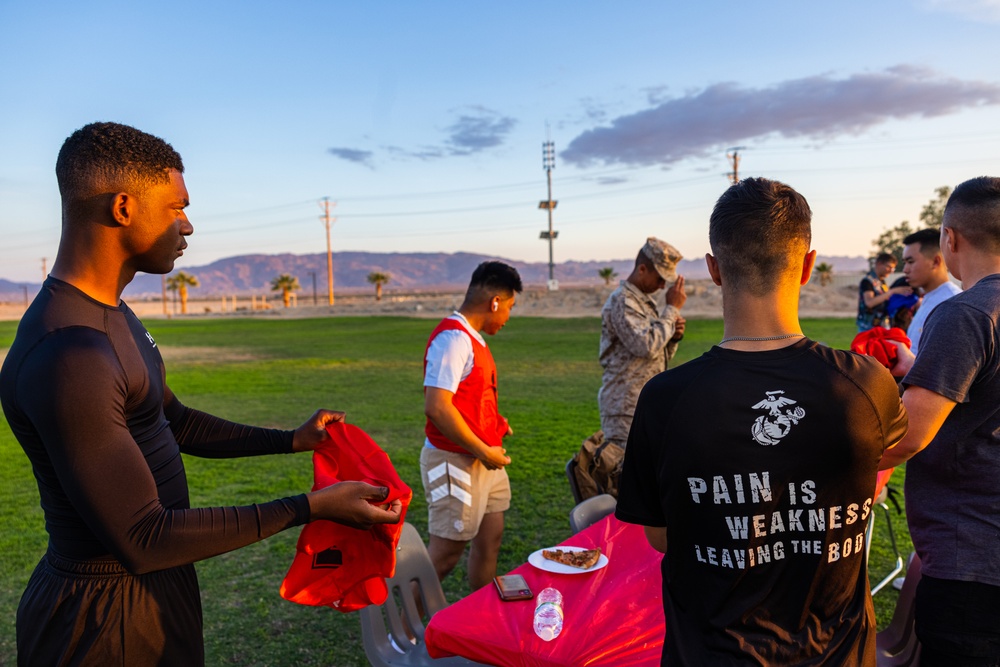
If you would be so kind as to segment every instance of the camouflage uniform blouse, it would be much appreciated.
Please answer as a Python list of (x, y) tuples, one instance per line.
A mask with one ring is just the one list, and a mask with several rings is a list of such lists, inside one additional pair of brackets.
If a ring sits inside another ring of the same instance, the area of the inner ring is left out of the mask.
[(603, 369), (603, 383), (598, 396), (602, 429), (606, 440), (624, 446), (627, 439), (639, 393), (648, 380), (666, 369), (667, 361), (673, 357), (677, 348), (677, 342), (670, 342), (680, 310), (667, 304), (658, 315), (659, 306), (655, 300), (627, 281), (622, 281), (620, 285), (608, 298), (602, 310), (602, 327), (599, 358)]

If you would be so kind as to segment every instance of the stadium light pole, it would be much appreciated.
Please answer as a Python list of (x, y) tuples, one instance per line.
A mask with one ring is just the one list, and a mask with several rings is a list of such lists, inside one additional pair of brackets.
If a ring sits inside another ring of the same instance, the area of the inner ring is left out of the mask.
[(549, 250), (549, 261), (548, 266), (549, 270), (548, 289), (552, 291), (558, 289), (558, 282), (554, 276), (554, 265), (553, 242), (559, 233), (553, 230), (552, 213), (558, 202), (552, 199), (552, 181), (551, 172), (555, 168), (554, 145), (553, 141), (544, 141), (543, 146), (543, 166), (547, 176), (548, 199), (540, 202), (538, 208), (547, 210), (548, 216), (548, 230), (540, 232), (540, 239), (548, 240)]

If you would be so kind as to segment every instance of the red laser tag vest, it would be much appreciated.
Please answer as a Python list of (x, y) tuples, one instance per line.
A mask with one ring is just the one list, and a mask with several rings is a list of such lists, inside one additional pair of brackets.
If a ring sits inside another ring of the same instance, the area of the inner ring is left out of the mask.
[(412, 491), (399, 477), (385, 452), (360, 428), (339, 421), (326, 427), (331, 439), (313, 453), (315, 491), (342, 480), (362, 481), (389, 488), (388, 501), (402, 499), (402, 517), (396, 525), (379, 524), (368, 530), (359, 530), (326, 520), (313, 521), (304, 527), (297, 542), (295, 558), (280, 587), (282, 598), (304, 605), (329, 606), (343, 612), (353, 611), (371, 604), (382, 604), (388, 595), (385, 578), (393, 576), (396, 563), (396, 548), (402, 529), (406, 509), (412, 497)]
[(912, 345), (910, 340), (902, 329), (898, 328), (885, 329), (881, 327), (874, 328), (858, 333), (851, 343), (851, 351), (874, 357), (887, 368), (891, 370), (896, 365), (898, 352), (896, 347), (887, 341), (893, 341), (904, 343), (908, 348)]
[[(498, 413), (497, 374), (495, 363), (488, 347), (473, 337), (458, 319), (446, 318), (431, 332), (424, 354), (424, 370), (426, 374), (426, 354), (433, 340), (440, 332), (448, 330), (459, 330), (471, 339), (473, 351), (473, 368), (469, 376), (461, 381), (452, 402), (475, 435), (490, 447), (500, 447), (508, 429), (508, 421)], [(440, 449), (469, 455), (468, 450), (453, 443), (442, 434), (431, 420), (426, 420), (425, 433), (431, 444)]]

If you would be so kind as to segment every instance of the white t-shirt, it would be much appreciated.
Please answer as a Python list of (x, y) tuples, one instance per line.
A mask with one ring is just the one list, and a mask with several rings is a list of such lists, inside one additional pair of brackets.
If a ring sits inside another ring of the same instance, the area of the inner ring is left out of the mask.
[[(443, 389), (453, 393), (457, 392), (460, 383), (472, 372), (474, 364), (474, 354), (471, 339), (460, 331), (452, 329), (439, 332), (431, 342), (426, 354), (426, 368), (423, 386)], [(457, 311), (447, 318), (459, 321), (465, 330), (479, 342), (485, 345), (485, 341), (479, 333), (473, 329), (464, 316)], [(425, 439), (425, 446), (433, 446), (429, 440)]]
[(949, 280), (924, 295), (920, 305), (907, 330), (907, 335), (911, 341), (911, 351), (915, 354), (919, 352), (918, 344), (927, 318), (930, 314), (939, 304), (963, 291), (956, 285)]

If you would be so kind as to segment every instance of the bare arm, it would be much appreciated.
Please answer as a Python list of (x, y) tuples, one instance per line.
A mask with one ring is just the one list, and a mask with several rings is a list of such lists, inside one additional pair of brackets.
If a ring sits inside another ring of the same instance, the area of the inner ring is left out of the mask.
[(866, 307), (869, 309), (877, 305), (887, 302), (893, 294), (908, 295), (912, 294), (913, 290), (907, 286), (901, 286), (889, 289), (886, 293), (877, 294), (873, 291), (867, 291), (863, 293), (863, 297)]
[(489, 469), (500, 469), (511, 463), (503, 448), (489, 446), (475, 435), (453, 403), (454, 393), (437, 387), (425, 386), (425, 414), (448, 440), (462, 447), (479, 460)]
[(661, 553), (667, 553), (667, 538), (666, 527), (656, 527), (644, 526), (645, 537), (652, 548)]
[(909, 386), (903, 395), (902, 400), (909, 417), (909, 428), (904, 437), (896, 444), (885, 451), (878, 467), (884, 470), (900, 464), (924, 449), (932, 440), (957, 403), (932, 391), (916, 386)]

